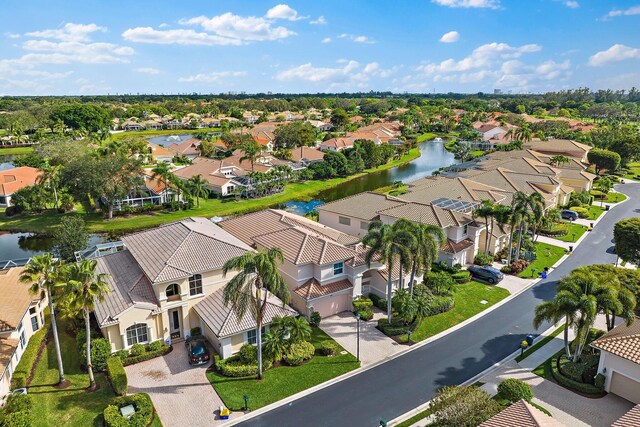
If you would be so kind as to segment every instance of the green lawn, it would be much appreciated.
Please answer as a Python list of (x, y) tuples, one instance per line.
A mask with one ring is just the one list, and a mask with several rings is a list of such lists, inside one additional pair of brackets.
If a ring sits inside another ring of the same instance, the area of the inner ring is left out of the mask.
[(568, 227), (568, 233), (563, 236), (556, 236), (552, 238), (566, 242), (574, 243), (587, 231), (587, 227), (579, 224), (573, 223), (566, 223)]
[[(529, 278), (536, 277), (539, 273), (543, 271), (544, 267), (548, 267), (551, 268), (566, 252), (564, 248), (540, 242), (535, 243), (537, 259), (535, 260), (521, 273), (518, 276), (522, 278)], [(535, 274), (532, 276), (533, 269), (535, 269)]]
[(113, 391), (104, 374), (96, 373), (96, 380), (99, 385), (99, 390), (88, 394), (85, 390), (89, 383), (88, 376), (80, 370), (81, 357), (75, 339), (64, 330), (66, 322), (60, 320), (58, 323), (65, 374), (71, 384), (68, 388), (60, 390), (53, 387), (58, 381), (58, 372), (53, 339), (50, 340), (37, 365), (34, 378), (29, 388), (29, 393), (33, 400), (33, 408), (32, 413), (35, 426), (102, 426), (102, 413), (115, 396)]
[(640, 173), (640, 162), (631, 162), (626, 166), (629, 171), (629, 173), (623, 176), (626, 178), (635, 180), (639, 179)]
[(222, 129), (218, 128), (203, 128), (201, 129), (186, 129), (164, 130), (152, 130), (136, 131), (124, 132), (112, 134), (112, 138), (116, 140), (120, 139), (126, 136), (133, 136), (152, 137), (165, 135), (190, 134), (205, 132), (218, 132)]
[(608, 203), (616, 203), (621, 202), (627, 199), (627, 196), (622, 193), (616, 192), (608, 192), (607, 197), (604, 201)]
[(588, 218), (586, 219), (592, 220), (596, 220), (605, 210), (605, 208), (599, 207), (601, 206), (591, 205), (588, 209)]
[(428, 132), (417, 136), (416, 141), (418, 143), (431, 140), (435, 138), (437, 134)]
[(432, 410), (428, 408), (427, 409), (398, 424), (393, 426), (396, 427), (410, 427), (414, 424), (428, 417), (433, 414), (433, 410)]
[[(487, 285), (476, 281), (472, 281), (468, 283), (457, 285), (454, 292), (455, 303), (453, 308), (447, 312), (425, 318), (412, 333), (411, 340), (416, 342), (424, 340), (460, 323), (482, 311), (510, 295), (508, 290), (499, 287)], [(407, 342), (407, 334), (396, 337), (402, 342)], [(488, 304), (481, 304), (481, 300), (486, 300)]]
[(310, 199), (320, 192), (369, 173), (389, 169), (411, 161), (420, 156), (420, 151), (416, 148), (410, 150), (406, 155), (377, 168), (367, 170), (359, 174), (344, 178), (336, 178), (325, 180), (318, 180), (288, 184), (283, 192), (266, 197), (255, 199), (244, 199), (237, 201), (233, 198), (223, 199), (201, 199), (201, 207), (173, 212), (156, 212), (126, 217), (118, 217), (108, 221), (103, 219), (103, 215), (99, 213), (86, 214), (80, 207), (79, 212), (60, 214), (52, 210), (39, 214), (18, 215), (10, 218), (2, 218), (0, 225), (0, 230), (9, 231), (16, 231), (50, 233), (52, 227), (56, 227), (63, 215), (81, 215), (87, 224), (89, 231), (100, 233), (114, 232), (119, 233), (134, 231), (194, 216), (208, 217), (247, 213), (263, 209), (295, 199), (299, 200)]
[(5, 155), (22, 155), (31, 153), (34, 149), (33, 147), (11, 147), (7, 148), (0, 148), (0, 156)]
[(548, 343), (564, 331), (566, 325), (562, 325), (562, 326), (553, 331), (552, 333), (541, 340), (525, 351), (523, 354), (516, 357), (516, 362), (519, 362), (525, 359), (539, 349)]
[[(230, 410), (241, 410), (244, 405), (243, 397), (246, 393), (249, 397), (249, 408), (254, 410), (277, 401), (346, 373), (359, 367), (359, 363), (353, 355), (348, 353), (330, 357), (317, 355), (305, 364), (296, 367), (282, 366), (271, 369), (264, 372), (262, 381), (257, 381), (254, 377), (236, 378), (224, 377), (213, 371), (207, 373), (207, 377), (218, 394)], [(310, 340), (316, 347), (324, 340), (332, 340), (320, 328), (313, 328), (312, 336)]]
[(487, 153), (486, 152), (482, 150), (475, 150), (470, 152), (470, 156), (473, 158), (475, 158), (483, 156)]

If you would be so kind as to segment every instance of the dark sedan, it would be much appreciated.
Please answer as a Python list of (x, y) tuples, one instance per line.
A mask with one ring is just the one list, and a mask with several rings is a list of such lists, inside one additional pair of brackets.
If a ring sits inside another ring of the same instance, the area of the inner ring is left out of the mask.
[(189, 362), (191, 365), (195, 365), (207, 363), (210, 361), (210, 357), (206, 342), (204, 339), (193, 339), (187, 342), (187, 347), (189, 358)]
[(468, 270), (474, 278), (485, 281), (491, 284), (499, 283), (504, 277), (503, 273), (497, 269), (493, 267), (489, 266), (478, 266), (474, 265), (469, 267)]

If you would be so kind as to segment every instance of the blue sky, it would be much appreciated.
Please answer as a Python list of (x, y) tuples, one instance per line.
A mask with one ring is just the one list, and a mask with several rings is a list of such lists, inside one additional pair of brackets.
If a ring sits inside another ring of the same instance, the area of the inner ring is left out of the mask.
[(139, 93), (302, 92), (327, 92), (389, 90), (396, 92), (487, 92), (497, 88), (515, 93), (536, 92), (580, 87), (625, 89), (640, 85), (640, 1), (578, 0), (362, 0), (284, 1), (190, 1), (3, 0), (4, 19), (0, 37), (0, 95), (42, 95)]

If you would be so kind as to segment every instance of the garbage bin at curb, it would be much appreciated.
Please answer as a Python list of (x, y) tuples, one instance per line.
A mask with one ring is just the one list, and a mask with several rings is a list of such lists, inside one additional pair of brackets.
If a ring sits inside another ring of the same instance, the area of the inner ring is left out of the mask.
[(569, 246), (568, 249), (569, 252), (573, 252), (573, 246)]

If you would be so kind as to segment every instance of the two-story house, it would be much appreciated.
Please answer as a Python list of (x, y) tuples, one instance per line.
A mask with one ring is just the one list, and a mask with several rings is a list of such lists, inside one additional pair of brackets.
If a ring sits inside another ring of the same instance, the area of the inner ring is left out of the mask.
[(16, 367), (32, 335), (44, 325), (44, 311), (48, 302), (44, 293), (39, 293), (35, 295), (30, 293), (31, 284), (20, 282), (19, 278), (24, 269), (23, 266), (0, 271), (0, 321), (0, 400), (9, 393), (11, 380)]
[[(230, 273), (225, 277), (222, 272), (223, 265), (230, 259), (253, 249), (226, 231), (204, 218), (191, 218), (123, 237), (125, 250), (97, 258), (99, 272), (107, 274), (110, 290), (104, 301), (96, 301), (95, 316), (102, 333), (110, 342), (113, 350), (127, 349), (136, 344), (162, 340), (169, 345), (190, 336), (192, 328), (199, 327), (222, 358), (235, 354), (244, 343), (255, 343), (255, 321), (249, 312), (240, 320), (230, 307), (225, 305), (223, 299), (224, 287), (234, 275)], [(270, 308), (266, 311), (265, 326), (275, 316), (295, 315), (295, 311), (283, 305), (281, 301), (274, 297), (269, 300)]]
[(451, 265), (458, 263), (463, 265), (471, 262), (478, 251), (481, 234), (485, 227), (482, 223), (475, 221), (470, 214), (478, 202), (468, 202), (456, 199), (441, 198), (426, 203), (406, 201), (397, 197), (393, 197), (371, 192), (365, 192), (322, 205), (316, 208), (319, 214), (319, 222), (343, 232), (361, 237), (366, 235), (369, 225), (375, 221), (380, 221), (385, 224), (394, 224), (400, 217), (416, 223), (432, 224), (442, 228), (447, 237), (440, 250), (439, 259)]
[(357, 237), (336, 230), (300, 216), (280, 210), (270, 209), (222, 221), (220, 226), (250, 246), (257, 248), (281, 248), (285, 259), (279, 270), (287, 283), (291, 293), (291, 305), (307, 317), (314, 310), (324, 317), (352, 309), (352, 301), (357, 296), (374, 292), (384, 295), (386, 280), (378, 273), (385, 267), (376, 261), (368, 265), (365, 261), (365, 249)]

